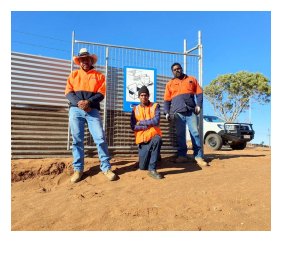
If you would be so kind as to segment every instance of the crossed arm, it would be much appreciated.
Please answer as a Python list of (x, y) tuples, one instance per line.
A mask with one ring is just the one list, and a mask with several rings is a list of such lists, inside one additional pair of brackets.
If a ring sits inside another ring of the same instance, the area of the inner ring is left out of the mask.
[(158, 126), (160, 123), (160, 107), (158, 104), (155, 110), (155, 117), (151, 119), (147, 119), (138, 121), (136, 120), (134, 111), (132, 111), (131, 118), (131, 129), (134, 131), (146, 130), (150, 127), (154, 126)]

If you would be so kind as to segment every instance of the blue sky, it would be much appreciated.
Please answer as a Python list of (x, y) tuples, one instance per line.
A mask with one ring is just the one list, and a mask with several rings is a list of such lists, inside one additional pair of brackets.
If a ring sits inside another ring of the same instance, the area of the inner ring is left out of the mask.
[[(76, 39), (86, 41), (143, 48), (183, 52), (183, 40), (187, 39), (188, 50), (197, 44), (197, 36), (199, 29), (202, 33), (203, 53), (203, 87), (207, 85), (218, 76), (227, 73), (233, 73), (244, 70), (250, 72), (260, 72), (271, 80), (271, 12), (267, 11), (179, 11), (163, 11), (141, 12), (137, 11), (127, 12), (108, 11), (78, 12), (74, 11), (58, 12), (24, 12), (18, 11), (11, 14), (11, 41), (12, 51), (55, 57), (65, 59), (70, 59), (72, 30), (76, 32)], [(263, 105), (252, 104), (251, 115), (249, 111), (240, 116), (239, 122), (248, 122), (250, 117), (256, 132), (253, 142), (269, 144), (268, 130), (270, 130), (270, 116), (271, 104)], [(207, 100), (205, 100), (205, 114), (215, 114)]]

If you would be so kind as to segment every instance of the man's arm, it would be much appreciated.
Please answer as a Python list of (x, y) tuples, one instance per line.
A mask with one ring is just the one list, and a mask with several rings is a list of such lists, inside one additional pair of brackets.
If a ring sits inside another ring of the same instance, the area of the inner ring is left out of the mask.
[(80, 100), (76, 94), (75, 95), (73, 84), (74, 79), (73, 78), (73, 73), (71, 73), (68, 78), (67, 81), (65, 91), (65, 95), (66, 97), (70, 102), (73, 106), (77, 106), (79, 101), (80, 101)]
[(201, 110), (203, 103), (203, 91), (197, 80), (194, 78), (196, 86), (196, 105), (200, 107)]
[(166, 85), (165, 89), (164, 98), (164, 112), (165, 116), (167, 113), (168, 115), (170, 111), (171, 101), (172, 99), (170, 89), (169, 90), (171, 82), (170, 80)]
[(135, 117), (135, 114), (133, 109), (131, 115), (131, 120), (130, 122), (131, 128), (133, 131), (137, 131), (146, 130), (148, 129), (148, 126), (142, 125), (138, 125), (138, 123)]
[(70, 91), (69, 93), (65, 95), (66, 97), (70, 102), (73, 106), (77, 106), (79, 101), (81, 100), (77, 97), (77, 96), (74, 91)]
[(98, 92), (87, 100), (90, 102), (91, 102), (91, 104), (99, 103), (100, 102), (104, 99), (104, 95), (101, 93)]
[(171, 101), (164, 101), (164, 114), (169, 114), (170, 111)]
[(200, 107), (201, 108), (202, 108), (203, 100), (203, 94), (201, 93), (199, 94), (197, 94), (196, 97), (196, 105)]

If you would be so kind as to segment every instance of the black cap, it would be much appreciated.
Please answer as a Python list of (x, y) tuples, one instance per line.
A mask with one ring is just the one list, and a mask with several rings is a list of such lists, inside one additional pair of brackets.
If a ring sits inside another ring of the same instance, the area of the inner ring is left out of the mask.
[(146, 86), (142, 86), (138, 92), (138, 97), (140, 97), (140, 94), (145, 93), (148, 95), (149, 95), (149, 91), (147, 87)]

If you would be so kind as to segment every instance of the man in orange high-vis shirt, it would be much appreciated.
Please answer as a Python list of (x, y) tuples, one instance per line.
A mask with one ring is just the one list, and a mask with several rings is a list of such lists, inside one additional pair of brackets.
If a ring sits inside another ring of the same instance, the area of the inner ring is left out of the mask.
[(148, 170), (148, 175), (155, 179), (162, 179), (163, 177), (156, 169), (158, 160), (160, 156), (160, 151), (162, 143), (161, 136), (163, 135), (159, 126), (160, 122), (160, 105), (157, 103), (151, 103), (149, 100), (149, 91), (146, 86), (142, 86), (138, 92), (138, 96), (140, 100), (140, 104), (134, 107), (131, 114), (131, 127), (134, 132), (136, 144), (138, 145), (139, 161), (139, 170)]
[(111, 169), (110, 157), (101, 119), (99, 111), (100, 111), (100, 102), (104, 99), (106, 90), (105, 77), (103, 74), (95, 70), (93, 65), (97, 62), (97, 56), (88, 52), (86, 48), (82, 48), (77, 56), (73, 56), (74, 63), (80, 66), (80, 69), (73, 71), (68, 77), (65, 91), (65, 95), (69, 102), (69, 123), (73, 141), (72, 145), (73, 163), (74, 172), (70, 182), (75, 183), (80, 181), (84, 170), (84, 129), (86, 121), (97, 148), (100, 161), (100, 168), (104, 175), (106, 175), (109, 180), (115, 180), (116, 176)]
[(186, 126), (188, 127), (192, 143), (194, 158), (198, 165), (203, 166), (207, 166), (207, 164), (203, 158), (203, 152), (201, 146), (201, 140), (198, 129), (197, 116), (199, 114), (202, 107), (203, 99), (203, 91), (195, 77), (184, 74), (181, 65), (178, 63), (173, 63), (171, 68), (174, 78), (169, 81), (166, 85), (164, 96), (164, 113), (168, 121), (173, 116), (175, 124), (178, 147), (178, 156), (176, 160), (179, 163), (188, 161), (186, 138)]

